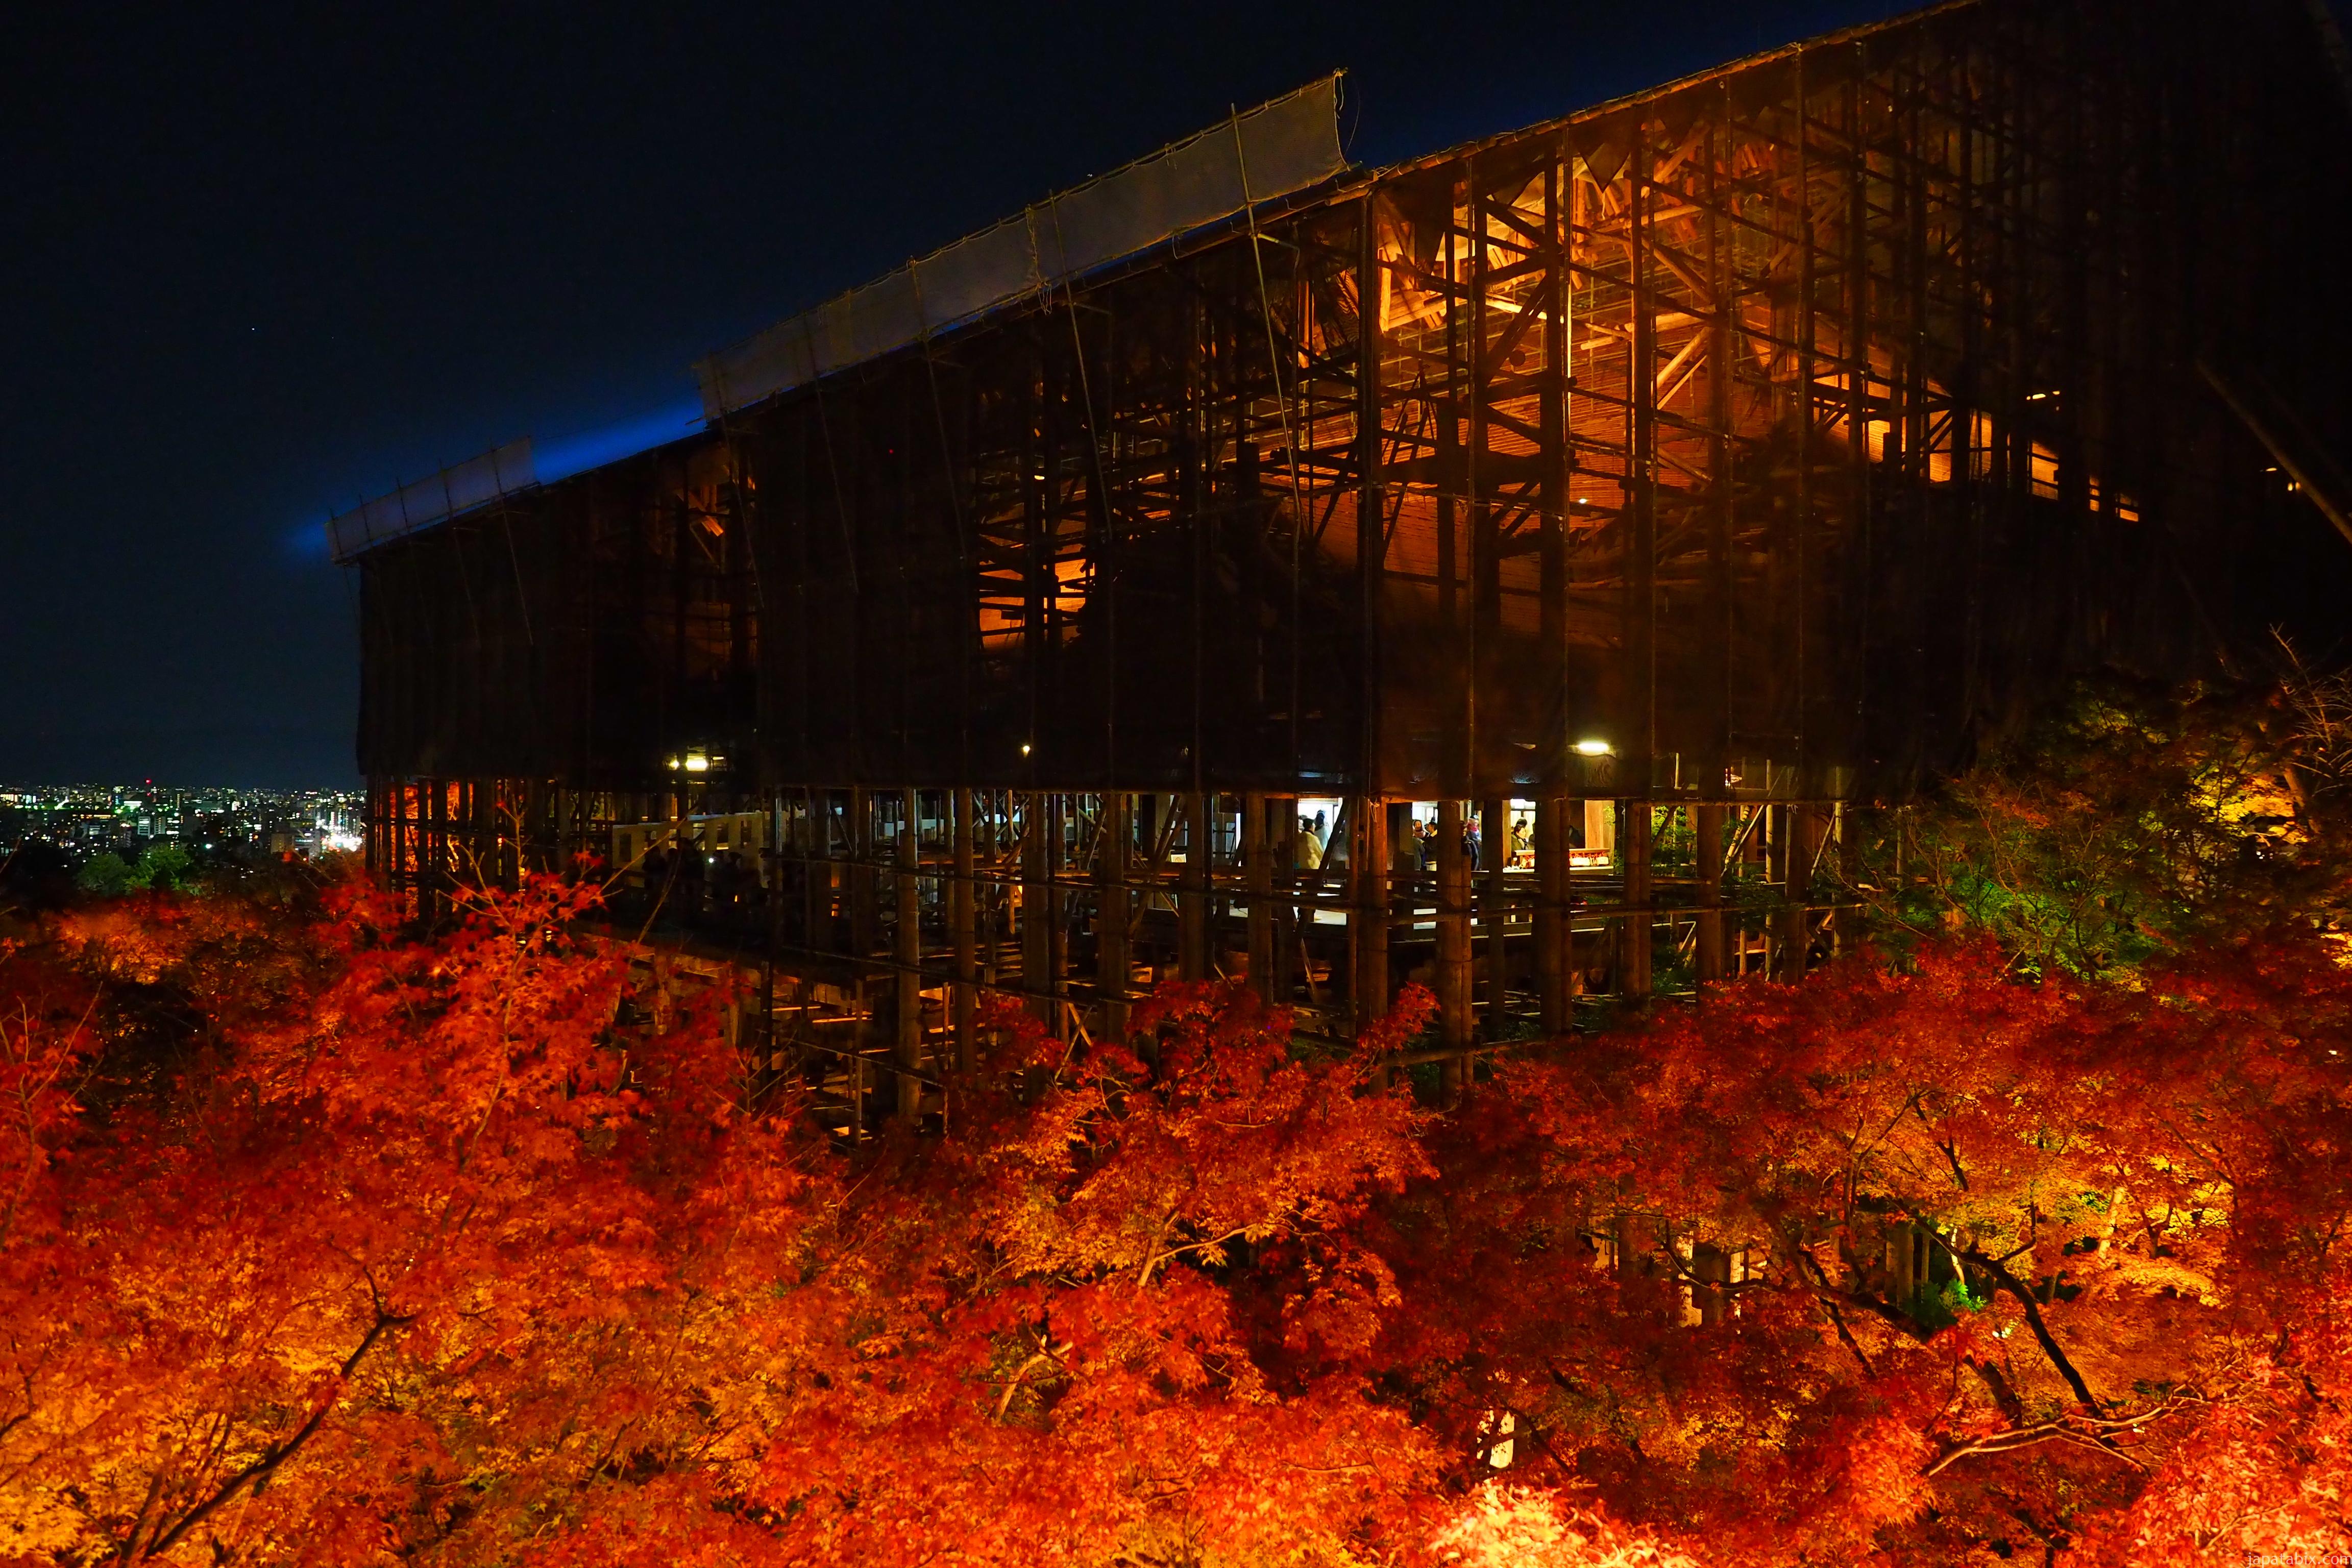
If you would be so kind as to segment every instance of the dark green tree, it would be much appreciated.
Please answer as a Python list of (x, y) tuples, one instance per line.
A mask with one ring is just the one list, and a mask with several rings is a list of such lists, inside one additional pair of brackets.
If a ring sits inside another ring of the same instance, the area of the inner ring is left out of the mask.
[(132, 868), (113, 851), (106, 851), (93, 858), (81, 867), (76, 877), (77, 884), (84, 890), (103, 896), (118, 896), (132, 887)]
[(2114, 683), (2083, 689), (2061, 710), (1927, 799), (1879, 813), (1864, 833), (1852, 891), (1873, 911), (1880, 942), (1900, 952), (1929, 933), (1974, 930), (1992, 936), (2022, 974), (2061, 973), (2131, 983), (2149, 961), (2200, 941), (2226, 941), (2289, 925), (2352, 930), (2352, 681), (2307, 671), (2288, 653), (2284, 678), (2271, 683), (2162, 691)]
[(130, 873), (130, 885), (137, 888), (168, 891), (184, 890), (191, 883), (194, 868), (194, 858), (184, 848), (173, 844), (157, 844), (148, 848)]

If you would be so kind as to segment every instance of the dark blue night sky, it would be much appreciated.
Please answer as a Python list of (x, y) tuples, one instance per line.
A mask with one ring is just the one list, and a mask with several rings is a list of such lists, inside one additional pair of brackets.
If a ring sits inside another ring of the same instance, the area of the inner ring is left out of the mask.
[(1031, 201), (1339, 65), (1349, 68), (1354, 158), (1373, 164), (1537, 120), (1793, 38), (1908, 8), (1874, 0), (1341, 5), (1261, 0), (1245, 5), (954, 7), (744, 5), (194, 8), (153, 15), (62, 5), (0, 26), (14, 85), (0, 99), (14, 221), (0, 257), (7, 349), (0, 409), (0, 782), (134, 778), (299, 786), (349, 783), (356, 683), (352, 584), (325, 561), (317, 529), (327, 512), (523, 432), (537, 437), (542, 474), (575, 469), (685, 430), (695, 416), (692, 358)]

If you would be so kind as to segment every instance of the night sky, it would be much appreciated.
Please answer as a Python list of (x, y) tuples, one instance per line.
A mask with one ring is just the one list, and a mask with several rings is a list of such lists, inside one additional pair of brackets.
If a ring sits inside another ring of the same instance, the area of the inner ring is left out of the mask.
[(1337, 67), (1349, 67), (1350, 156), (1374, 164), (1538, 120), (1766, 47), (1907, 8), (1881, 0), (1323, 5), (1265, 0), (1245, 5), (956, 7), (386, 5), (155, 12), (63, 5), (0, 26), (10, 80), (0, 100), (9, 222), (0, 236), (0, 783), (131, 780), (323, 787), (353, 783), (354, 584), (323, 557), (325, 515), (523, 432), (538, 439), (542, 473), (683, 432), (696, 413), (691, 359), (1034, 200)]

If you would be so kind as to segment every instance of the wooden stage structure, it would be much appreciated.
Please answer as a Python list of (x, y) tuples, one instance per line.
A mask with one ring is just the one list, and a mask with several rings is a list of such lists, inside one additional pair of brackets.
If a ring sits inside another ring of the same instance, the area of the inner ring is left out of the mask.
[(1413, 978), (1436, 990), (1441, 1093), (1477, 1051), (1573, 1027), (1584, 1012), (1742, 973), (1795, 976), (1844, 940), (1832, 893), (1853, 815), (1955, 768), (2080, 677), (2108, 669), (2173, 680), (2254, 668), (2273, 626), (2328, 628), (2352, 584), (2341, 488), (2320, 433), (2345, 429), (2352, 126), (2333, 27), (2300, 0), (2251, 0), (2229, 16), (2171, 0), (1960, 0), (1381, 171), (1350, 170), (896, 349), (738, 406), (720, 395), (699, 434), (556, 483), (528, 486), (359, 552), (370, 863), (428, 903), (452, 876), (596, 856), (616, 870), (623, 912), (760, 970), (767, 1049), (810, 1068), (845, 1133), (929, 1105), (971, 1059), (978, 998), (1010, 994), (1066, 1036), (1110, 1033), (1158, 980), (1244, 975), (1316, 1033), (1346, 1037)]

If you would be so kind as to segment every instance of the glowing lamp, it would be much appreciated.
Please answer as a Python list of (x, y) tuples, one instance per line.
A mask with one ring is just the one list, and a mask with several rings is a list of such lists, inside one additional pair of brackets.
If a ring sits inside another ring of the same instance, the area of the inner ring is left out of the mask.
[(1612, 753), (1612, 746), (1603, 739), (1585, 739), (1576, 742), (1574, 749), (1579, 754), (1589, 757), (1609, 756)]

